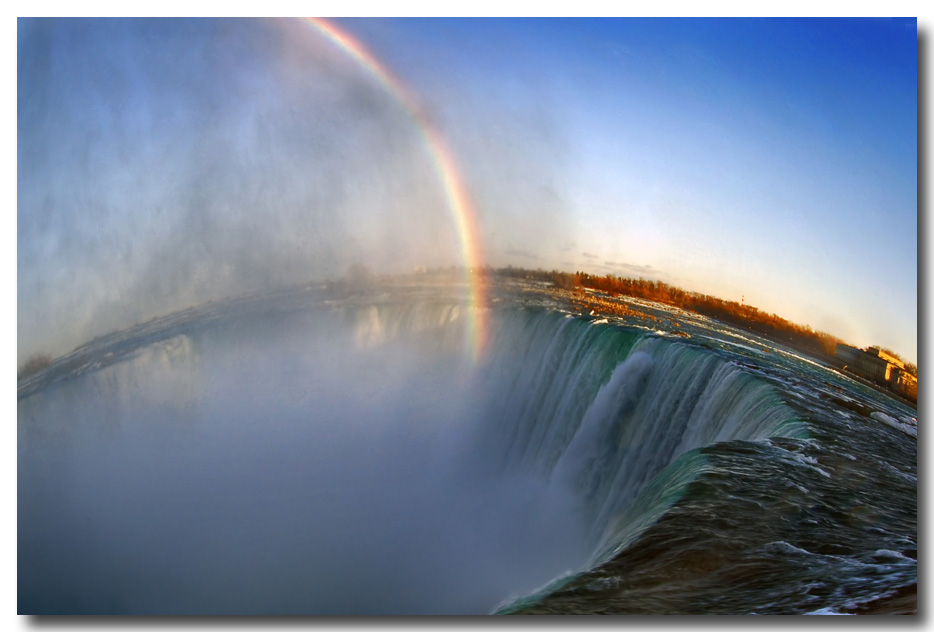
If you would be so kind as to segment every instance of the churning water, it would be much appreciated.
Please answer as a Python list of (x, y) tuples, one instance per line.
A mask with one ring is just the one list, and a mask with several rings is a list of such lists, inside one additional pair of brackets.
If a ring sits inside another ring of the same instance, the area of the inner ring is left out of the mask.
[(18, 593), (19, 613), (239, 614), (453, 614), (498, 612), (739, 613), (844, 612), (917, 585), (915, 411), (824, 367), (702, 319), (680, 315), (690, 339), (574, 315), (547, 301), (531, 301), (515, 288), (501, 289), (490, 313), (492, 335), (486, 356), (474, 366), (463, 351), (468, 308), (444, 289), (305, 289), (214, 304), (96, 340), (18, 385)]

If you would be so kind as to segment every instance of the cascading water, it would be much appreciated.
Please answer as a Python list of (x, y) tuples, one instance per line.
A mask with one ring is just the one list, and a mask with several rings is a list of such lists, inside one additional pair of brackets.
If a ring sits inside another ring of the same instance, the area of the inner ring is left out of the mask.
[(455, 300), (412, 290), (400, 299), (390, 292), (338, 293), (317, 290), (215, 305), (98, 340), (21, 384), (18, 410), (19, 612), (250, 613), (481, 613), (507, 602), (506, 612), (547, 606), (549, 596), (601, 572), (653, 533), (713, 470), (711, 447), (806, 440), (811, 431), (774, 381), (721, 352), (627, 327), (594, 322), (549, 309), (504, 305), (491, 313), (492, 337), (485, 360), (473, 367), (465, 356), (465, 308)]
[(783, 404), (771, 386), (714, 353), (631, 330), (541, 310), (505, 314), (496, 331), (503, 344), (497, 346), (478, 391), (490, 394), (483, 417), (491, 421), (482, 451), (498, 455), (506, 470), (537, 471), (553, 487), (567, 490), (577, 498), (589, 533), (588, 540), (594, 551), (604, 551), (628, 536), (618, 516), (630, 507), (645, 485), (661, 470), (687, 452), (711, 443), (736, 439), (747, 440), (802, 434), (793, 411)]

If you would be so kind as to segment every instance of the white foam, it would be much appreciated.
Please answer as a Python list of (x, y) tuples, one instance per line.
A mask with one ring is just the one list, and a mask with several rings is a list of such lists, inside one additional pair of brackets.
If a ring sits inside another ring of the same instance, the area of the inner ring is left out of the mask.
[(836, 611), (833, 607), (826, 607), (810, 612), (804, 614), (809, 615), (830, 615), (847, 616), (851, 616), (850, 613), (844, 613)]
[(885, 424), (910, 436), (917, 437), (917, 430), (916, 426), (911, 425), (879, 411), (870, 413), (870, 418)]

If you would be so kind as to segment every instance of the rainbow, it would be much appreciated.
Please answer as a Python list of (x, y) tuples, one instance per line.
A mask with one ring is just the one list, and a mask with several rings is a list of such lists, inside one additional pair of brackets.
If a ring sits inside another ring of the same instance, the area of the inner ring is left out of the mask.
[(303, 18), (310, 24), (349, 55), (370, 75), (386, 88), (389, 93), (401, 104), (414, 121), (422, 135), (444, 190), (448, 205), (454, 217), (458, 230), (468, 289), (469, 306), (468, 313), (468, 342), (472, 358), (476, 362), (482, 357), (488, 338), (488, 322), (484, 282), (481, 273), (483, 259), (479, 239), (478, 223), (453, 155), (439, 131), (432, 123), (415, 95), (385, 66), (381, 63), (357, 40), (331, 22), (321, 18)]

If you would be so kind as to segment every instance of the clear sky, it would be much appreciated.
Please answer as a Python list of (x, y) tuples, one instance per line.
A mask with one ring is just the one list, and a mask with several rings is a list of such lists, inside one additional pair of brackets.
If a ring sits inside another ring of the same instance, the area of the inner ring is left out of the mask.
[[(746, 303), (863, 346), (879, 343), (916, 362), (918, 325), (917, 30), (915, 19), (746, 20), (602, 19), (347, 19), (334, 22), (365, 46), (417, 97), (460, 165), (488, 262), (650, 278)], [(19, 20), (17, 32), (17, 254), (18, 360), (40, 350), (58, 354), (111, 329), (231, 293), (342, 274), (355, 262), (393, 271), (459, 262), (457, 234), (418, 125), (388, 90), (310, 25), (296, 20)]]

